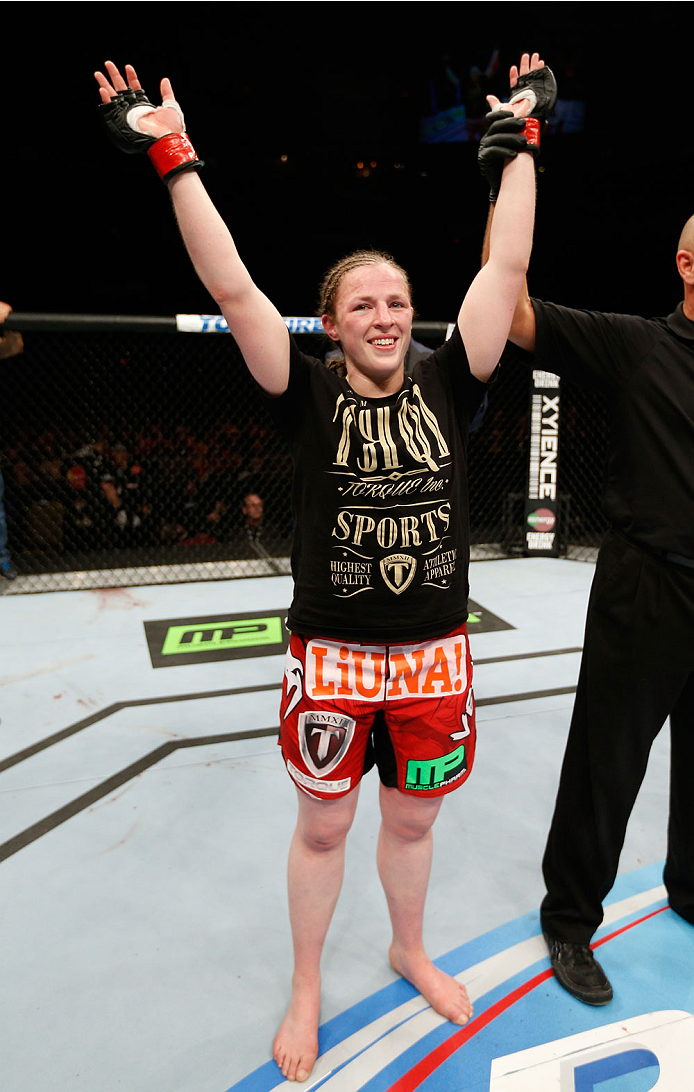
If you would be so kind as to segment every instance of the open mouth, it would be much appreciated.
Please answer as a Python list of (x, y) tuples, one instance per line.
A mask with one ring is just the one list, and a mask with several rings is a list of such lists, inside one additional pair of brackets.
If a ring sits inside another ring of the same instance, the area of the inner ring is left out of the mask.
[(397, 339), (394, 337), (384, 337), (380, 338), (372, 339), (368, 343), (376, 347), (385, 349), (392, 348), (395, 344)]

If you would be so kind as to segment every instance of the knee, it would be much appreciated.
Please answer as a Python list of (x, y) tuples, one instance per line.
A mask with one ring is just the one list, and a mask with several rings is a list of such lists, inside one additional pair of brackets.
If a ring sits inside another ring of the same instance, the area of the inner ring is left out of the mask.
[(431, 823), (427, 824), (421, 824), (409, 822), (391, 823), (384, 823), (384, 827), (389, 835), (399, 841), (409, 843), (415, 843), (427, 837), (431, 829)]
[(351, 826), (352, 817), (327, 814), (323, 815), (319, 814), (311, 823), (300, 822), (297, 828), (297, 834), (307, 849), (316, 852), (326, 852), (341, 846), (344, 842)]
[(313, 852), (319, 853), (326, 852), (340, 847), (346, 839), (347, 829), (325, 826), (314, 830), (299, 830), (298, 834), (306, 848)]
[(404, 842), (414, 843), (426, 837), (432, 828), (435, 816), (426, 814), (418, 814), (414, 813), (400, 816), (382, 815), (383, 827), (390, 836)]
[(437, 816), (442, 802), (440, 798), (424, 799), (403, 793), (396, 789), (391, 789), (381, 786), (381, 812), (383, 829), (388, 835), (401, 841), (413, 843), (423, 839), (429, 834)]

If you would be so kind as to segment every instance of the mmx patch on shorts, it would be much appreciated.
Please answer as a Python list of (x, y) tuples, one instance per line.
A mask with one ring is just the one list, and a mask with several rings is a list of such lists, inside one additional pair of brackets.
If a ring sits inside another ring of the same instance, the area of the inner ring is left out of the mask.
[(381, 645), (344, 642), (292, 634), (286, 658), (281, 704), (280, 743), (288, 771), (298, 787), (317, 799), (336, 799), (354, 789), (365, 772), (377, 763), (382, 783), (414, 795), (442, 796), (463, 784), (472, 769), (476, 739), (472, 668), (466, 625), (448, 635), (426, 641)]

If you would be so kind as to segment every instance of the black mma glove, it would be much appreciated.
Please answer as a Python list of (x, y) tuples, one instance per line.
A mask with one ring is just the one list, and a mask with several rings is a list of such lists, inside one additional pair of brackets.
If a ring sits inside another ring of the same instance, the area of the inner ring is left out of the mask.
[[(102, 103), (99, 107), (101, 121), (110, 139), (121, 151), (131, 154), (146, 152), (155, 140), (151, 135), (135, 129), (132, 123), (145, 112), (141, 110), (134, 114), (135, 107), (147, 107), (147, 112), (155, 110), (155, 106), (149, 101), (144, 90), (128, 90), (119, 92), (106, 104)], [(129, 123), (128, 113), (133, 114)]]
[(477, 160), (480, 170), (490, 187), (490, 203), (495, 203), (498, 196), (504, 164), (522, 151), (530, 151), (525, 133), (525, 118), (515, 117), (510, 111), (499, 109), (486, 115), (487, 131), (480, 141)]
[(546, 128), (546, 120), (554, 108), (557, 97), (557, 82), (550, 68), (544, 66), (519, 77), (515, 87), (511, 89), (509, 104), (527, 99), (531, 108), (526, 118), (514, 118), (512, 113), (500, 107), (486, 115), (487, 131), (480, 143), (478, 154), (478, 162), (481, 171), (490, 186), (490, 202), (495, 203), (497, 199), (504, 163), (516, 156), (519, 151), (525, 151), (537, 158), (539, 151), (541, 130)]
[(185, 124), (181, 108), (175, 100), (166, 100), (165, 107), (176, 111), (182, 121), (184, 131), (180, 133), (168, 133), (158, 139), (139, 127), (140, 118), (156, 109), (143, 90), (129, 89), (119, 92), (107, 103), (99, 106), (101, 120), (110, 139), (120, 150), (130, 154), (146, 152), (163, 182), (168, 182), (175, 174), (188, 169), (198, 170), (203, 166), (185, 132)]
[(540, 120), (544, 129), (544, 124), (554, 108), (557, 97), (557, 84), (553, 73), (548, 67), (544, 66), (519, 77), (515, 87), (511, 89), (510, 103), (526, 99), (532, 104), (528, 116)]

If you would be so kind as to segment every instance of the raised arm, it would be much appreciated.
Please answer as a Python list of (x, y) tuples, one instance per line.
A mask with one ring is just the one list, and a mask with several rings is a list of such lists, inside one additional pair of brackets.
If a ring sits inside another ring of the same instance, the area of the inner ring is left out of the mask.
[[(488, 234), (488, 259), (468, 290), (459, 314), (458, 321), (472, 371), (479, 379), (486, 380), (496, 367), (509, 334), (519, 298), (523, 289), (531, 251), (535, 203), (535, 181), (534, 156), (538, 147), (527, 140), (519, 143), (516, 135), (516, 148), (505, 161), (498, 195)], [(551, 108), (553, 78), (538, 56), (524, 54), (519, 69), (511, 68), (511, 85), (519, 84), (523, 92), (537, 79), (537, 93), (529, 97), (514, 97), (501, 117), (508, 117), (508, 112), (520, 118), (532, 114), (537, 118)], [(499, 108), (498, 100), (489, 97), (493, 110)], [(544, 70), (543, 76), (532, 77), (534, 72), (538, 74)]]
[[(508, 336), (508, 340), (529, 352), (534, 352), (536, 324), (535, 313), (529, 295), (527, 277), (524, 277), (523, 282), (516, 304)], [(490, 202), (488, 218), (485, 233), (482, 252), (482, 267), (486, 264), (489, 258), (489, 243), (492, 223), (494, 216), (495, 203)]]
[(289, 336), (281, 315), (255, 284), (238, 254), (233, 238), (206, 191), (196, 170), (200, 165), (189, 143), (185, 142), (190, 151), (180, 149), (175, 141), (161, 139), (186, 132), (182, 116), (168, 79), (161, 80), (162, 107), (154, 108), (145, 97), (134, 67), (125, 65), (125, 80), (113, 62), (106, 62), (108, 77), (100, 72), (95, 73), (103, 108), (107, 108), (106, 125), (118, 146), (129, 151), (147, 151), (168, 187), (183, 240), (198, 276), (220, 308), (253, 376), (268, 393), (278, 395), (286, 389), (289, 375)]
[(525, 277), (516, 305), (509, 333), (509, 340), (528, 352), (534, 352), (535, 348), (536, 328), (536, 316), (529, 295), (527, 280)]

